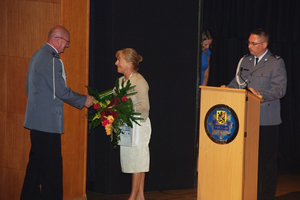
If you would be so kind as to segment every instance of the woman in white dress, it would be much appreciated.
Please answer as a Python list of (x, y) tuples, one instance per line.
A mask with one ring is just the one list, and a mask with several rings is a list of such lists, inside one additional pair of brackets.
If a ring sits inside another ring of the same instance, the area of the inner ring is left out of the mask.
[(132, 147), (124, 146), (120, 146), (120, 154), (121, 166), (122, 172), (127, 173), (132, 173), (132, 185), (131, 192), (130, 196), (128, 200), (145, 200), (144, 194), (144, 190), (145, 172), (149, 171), (150, 160), (149, 149), (148, 145), (150, 140), (151, 132), (151, 126), (149, 117), (149, 111), (150, 107), (148, 93), (149, 87), (147, 82), (141, 74), (137, 72), (139, 63), (143, 60), (143, 57), (137, 53), (133, 48), (127, 48), (117, 51), (116, 55), (117, 61), (114, 63), (117, 67), (118, 73), (125, 75), (120, 78), (119, 82), (130, 80), (131, 85), (136, 86), (133, 90), (137, 92), (137, 94), (130, 97), (133, 103), (133, 107), (136, 112), (141, 113), (141, 118), (143, 118), (140, 123), (138, 140), (137, 145)]

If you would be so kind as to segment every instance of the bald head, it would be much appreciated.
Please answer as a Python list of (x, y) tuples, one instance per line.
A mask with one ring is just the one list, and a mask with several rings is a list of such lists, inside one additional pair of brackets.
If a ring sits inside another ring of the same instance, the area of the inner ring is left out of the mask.
[(69, 43), (70, 37), (69, 32), (67, 29), (62, 26), (58, 25), (57, 25), (50, 30), (48, 34), (48, 38), (47, 43), (51, 44), (58, 52), (58, 53), (62, 53), (66, 47), (67, 49), (69, 45)]
[(49, 31), (48, 36), (48, 40), (52, 37), (62, 37), (67, 34), (68, 35), (69, 35), (69, 31), (67, 29), (62, 26), (57, 25), (57, 26), (54, 27)]

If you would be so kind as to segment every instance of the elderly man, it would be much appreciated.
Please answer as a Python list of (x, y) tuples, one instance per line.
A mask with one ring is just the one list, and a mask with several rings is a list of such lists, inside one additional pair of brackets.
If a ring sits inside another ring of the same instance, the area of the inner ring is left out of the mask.
[(64, 132), (63, 101), (79, 109), (92, 106), (93, 96), (79, 94), (71, 90), (68, 86), (67, 88), (65, 71), (63, 66), (63, 62), (59, 59), (59, 54), (63, 52), (65, 48), (69, 47), (69, 42), (70, 38), (68, 30), (61, 26), (55, 26), (49, 32), (47, 41), (31, 58), (27, 74), (26, 86), (26, 90), (28, 98), (25, 116), (24, 127), (30, 129), (31, 147), (26, 173), (21, 195), (21, 200), (46, 199), (57, 200), (62, 199), (63, 195), (62, 176), (61, 138), (61, 136)]

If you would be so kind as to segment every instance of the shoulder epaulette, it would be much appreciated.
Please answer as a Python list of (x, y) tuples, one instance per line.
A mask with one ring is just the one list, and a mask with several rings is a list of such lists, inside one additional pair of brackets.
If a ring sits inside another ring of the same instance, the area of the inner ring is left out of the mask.
[(246, 57), (253, 56), (251, 54), (245, 54), (244, 57)]
[(270, 55), (278, 60), (282, 58), (281, 57), (277, 55), (273, 54)]

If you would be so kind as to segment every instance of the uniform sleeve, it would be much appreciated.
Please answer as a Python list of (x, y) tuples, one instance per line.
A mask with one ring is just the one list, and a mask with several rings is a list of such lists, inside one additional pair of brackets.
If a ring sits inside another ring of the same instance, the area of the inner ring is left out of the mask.
[(258, 91), (262, 97), (262, 99), (265, 101), (263, 102), (271, 101), (273, 100), (282, 98), (285, 94), (286, 92), (287, 82), (287, 78), (285, 66), (283, 59), (280, 59), (275, 61), (272, 64), (272, 71), (270, 77), (270, 87), (267, 89), (265, 89)]
[[(67, 87), (64, 79), (62, 76), (62, 70), (61, 61), (60, 63), (59, 59), (54, 59), (55, 64), (54, 67), (55, 80), (54, 78), (55, 83), (54, 88), (55, 86), (55, 96), (65, 102), (77, 108), (81, 109), (85, 105), (86, 99), (86, 95), (83, 95), (72, 91), (70, 87)], [(47, 69), (49, 70), (48, 74), (51, 74), (52, 78), (51, 79), (53, 80), (53, 68), (52, 61), (51, 64), (52, 66), (48, 66)], [(52, 83), (53, 85), (53, 81), (52, 80)]]

